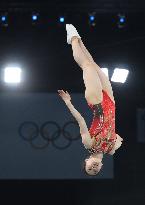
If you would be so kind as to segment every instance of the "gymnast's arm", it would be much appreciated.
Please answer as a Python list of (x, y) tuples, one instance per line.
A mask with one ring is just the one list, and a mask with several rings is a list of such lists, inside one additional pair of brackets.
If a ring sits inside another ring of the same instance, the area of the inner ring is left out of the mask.
[(65, 104), (67, 105), (67, 106), (70, 111), (74, 117), (77, 121), (79, 125), (80, 129), (80, 133), (82, 138), (82, 142), (87, 149), (89, 149), (93, 146), (92, 145), (93, 140), (92, 140), (87, 127), (86, 123), (84, 119), (81, 115), (74, 107), (71, 102)]
[(88, 149), (92, 147), (92, 144), (94, 140), (91, 137), (88, 130), (86, 123), (84, 119), (81, 115), (74, 107), (71, 102), (71, 98), (68, 92), (65, 93), (63, 90), (59, 90), (58, 92), (61, 97), (64, 101), (66, 105), (74, 117), (77, 121), (79, 125), (80, 129), (80, 133), (82, 138), (82, 142), (87, 149), (88, 147)]

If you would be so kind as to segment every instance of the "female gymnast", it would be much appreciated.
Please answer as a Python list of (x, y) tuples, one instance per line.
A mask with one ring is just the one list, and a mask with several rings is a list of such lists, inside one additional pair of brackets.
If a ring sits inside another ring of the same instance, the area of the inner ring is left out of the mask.
[(102, 165), (102, 161), (104, 154), (108, 154), (113, 155), (117, 149), (121, 146), (123, 139), (119, 135), (115, 133), (115, 102), (111, 85), (109, 79), (95, 62), (83, 43), (80, 36), (77, 31), (75, 27), (71, 24), (66, 24), (67, 38), (67, 43), (71, 44), (72, 48), (73, 54), (74, 59), (83, 71), (83, 78), (85, 86), (85, 97), (89, 106), (93, 112), (93, 120), (90, 129), (88, 130), (86, 123), (84, 119), (81, 115), (74, 107), (71, 102), (71, 98), (68, 92), (64, 92), (63, 90), (58, 90), (59, 94), (74, 117), (77, 121), (79, 125), (80, 129), (80, 133), (82, 138), (82, 142), (87, 150), (89, 151), (90, 157), (85, 160), (85, 171), (90, 175), (96, 175), (101, 169)]

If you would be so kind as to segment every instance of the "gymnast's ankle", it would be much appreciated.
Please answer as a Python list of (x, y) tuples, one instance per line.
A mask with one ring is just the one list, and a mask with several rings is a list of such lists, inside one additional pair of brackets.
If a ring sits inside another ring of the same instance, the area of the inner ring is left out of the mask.
[(73, 36), (71, 39), (71, 43), (72, 45), (72, 41), (76, 40), (79, 41), (79, 40), (78, 36)]

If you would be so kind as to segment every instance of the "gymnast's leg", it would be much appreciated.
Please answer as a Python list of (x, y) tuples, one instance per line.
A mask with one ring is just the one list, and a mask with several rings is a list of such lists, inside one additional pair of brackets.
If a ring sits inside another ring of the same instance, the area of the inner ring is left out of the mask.
[(115, 100), (114, 99), (112, 87), (110, 82), (109, 79), (101, 69), (94, 61), (91, 55), (85, 46), (82, 40), (80, 38), (79, 41), (80, 45), (83, 50), (83, 51), (87, 56), (90, 61), (95, 64), (95, 67), (99, 76), (102, 86), (103, 90), (105, 90), (110, 97), (114, 102), (115, 104)]
[(82, 68), (83, 72), (83, 77), (86, 89), (85, 92), (85, 96), (88, 103), (94, 104), (98, 104), (101, 102), (102, 102), (103, 97), (102, 92), (102, 85), (96, 69), (95, 66), (95, 65), (88, 57), (81, 47), (79, 42), (79, 38), (77, 37), (72, 37), (71, 42), (73, 52), (73, 56), (78, 65)]
[[(68, 34), (68, 39), (66, 40), (70, 40), (68, 42), (70, 45), (72, 41), (75, 42), (72, 40), (74, 39), (69, 37), (74, 36), (75, 39), (77, 35), (78, 39), (77, 43), (75, 43), (72, 44), (73, 54), (75, 60), (79, 65), (82, 69), (87, 66), (82, 66), (82, 64), (86, 64), (91, 63), (90, 67), (95, 67), (95, 68), (100, 79), (100, 81), (102, 85), (102, 89), (105, 90), (112, 100), (115, 102), (114, 99), (111, 83), (110, 83), (109, 79), (100, 68), (94, 61), (91, 55), (83, 43), (77, 31), (73, 25), (69, 25), (67, 23), (66, 29), (68, 25), (68, 27), (71, 30), (67, 33), (71, 35), (69, 36)], [(78, 51), (79, 50), (81, 49), (81, 56), (77, 54), (76, 50), (76, 46)], [(88, 93), (88, 89), (86, 89), (86, 93)], [(85, 73), (83, 74), (84, 78), (85, 78)], [(86, 82), (86, 80), (83, 81)], [(78, 44), (79, 42), (79, 46)], [(86, 86), (86, 83), (85, 84)]]
[(93, 63), (95, 63), (93, 58), (90, 53), (85, 46), (82, 40), (83, 39), (79, 39), (79, 43), (83, 51), (86, 55), (89, 60)]

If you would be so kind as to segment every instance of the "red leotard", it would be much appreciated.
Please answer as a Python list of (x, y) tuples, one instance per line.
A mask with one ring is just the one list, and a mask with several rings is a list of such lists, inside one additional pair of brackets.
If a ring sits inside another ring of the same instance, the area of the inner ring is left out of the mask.
[(95, 109), (94, 105), (88, 103), (89, 107), (93, 110), (94, 116), (93, 121), (90, 128), (89, 132), (91, 136), (91, 137), (95, 137), (95, 142), (92, 147), (93, 151), (98, 152), (109, 153), (112, 149), (115, 144), (116, 140), (115, 125), (115, 105), (114, 103), (108, 95), (106, 91), (102, 90), (103, 94), (103, 99), (101, 103), (103, 111), (103, 115), (99, 117), (95, 115)]

